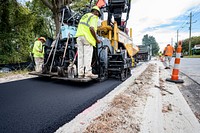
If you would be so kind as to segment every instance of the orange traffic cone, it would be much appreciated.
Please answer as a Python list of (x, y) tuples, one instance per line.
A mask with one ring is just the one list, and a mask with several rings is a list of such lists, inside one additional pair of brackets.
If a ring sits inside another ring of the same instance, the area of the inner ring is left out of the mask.
[(178, 45), (176, 52), (176, 57), (174, 63), (174, 67), (172, 73), (171, 78), (167, 78), (166, 81), (168, 81), (178, 83), (183, 83), (185, 82), (181, 79), (179, 79), (179, 69), (180, 61), (182, 46), (182, 41), (180, 41), (179, 40)]

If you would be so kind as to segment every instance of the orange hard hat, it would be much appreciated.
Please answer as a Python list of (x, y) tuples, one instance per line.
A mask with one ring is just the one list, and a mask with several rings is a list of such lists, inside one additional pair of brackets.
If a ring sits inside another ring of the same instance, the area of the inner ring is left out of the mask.
[(43, 40), (46, 42), (46, 41), (45, 37), (41, 37), (38, 39)]

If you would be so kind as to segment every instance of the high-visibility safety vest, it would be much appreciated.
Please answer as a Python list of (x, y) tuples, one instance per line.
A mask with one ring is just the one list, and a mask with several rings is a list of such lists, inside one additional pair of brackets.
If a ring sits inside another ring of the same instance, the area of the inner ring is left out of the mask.
[(164, 55), (167, 56), (172, 56), (173, 54), (174, 49), (171, 45), (166, 47), (165, 46)]
[(97, 30), (98, 18), (99, 20), (98, 16), (95, 15), (91, 13), (86, 13), (80, 20), (77, 31), (75, 36), (77, 37), (81, 36), (85, 36), (86, 40), (92, 45), (95, 47), (96, 47), (96, 41), (94, 37), (92, 35), (90, 31), (90, 27), (93, 27), (96, 33)]
[[(43, 59), (44, 55), (44, 49), (42, 46), (42, 42), (38, 40), (36, 41), (35, 42), (33, 48), (32, 54), (33, 52), (34, 55), (32, 56), (37, 57), (42, 57)], [(43, 52), (38, 52), (42, 50)]]

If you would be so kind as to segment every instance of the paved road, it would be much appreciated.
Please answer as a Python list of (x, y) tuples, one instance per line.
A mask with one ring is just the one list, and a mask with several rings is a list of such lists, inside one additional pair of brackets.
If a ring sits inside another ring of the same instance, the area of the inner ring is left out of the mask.
[[(200, 84), (200, 58), (181, 58), (180, 67), (180, 71), (187, 75), (194, 80)], [(173, 65), (174, 64), (174, 60), (172, 60)]]
[(56, 131), (59, 127), (68, 122), (73, 118), (79, 113), (96, 101), (101, 98), (122, 82), (118, 80), (109, 80), (99, 83), (82, 83), (84, 84), (76, 83), (69, 83), (58, 81), (46, 80), (39, 78), (35, 78), (33, 79), (29, 79), (7, 83), (0, 84), (0, 133), (50, 133)]

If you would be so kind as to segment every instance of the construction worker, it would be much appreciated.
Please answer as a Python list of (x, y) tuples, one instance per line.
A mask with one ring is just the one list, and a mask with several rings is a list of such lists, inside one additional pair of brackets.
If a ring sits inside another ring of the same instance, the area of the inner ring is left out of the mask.
[(34, 42), (33, 51), (32, 51), (35, 62), (35, 71), (38, 72), (42, 72), (42, 66), (44, 63), (44, 50), (43, 43), (47, 42), (45, 41), (47, 40), (43, 37), (40, 37), (39, 39)]
[(159, 60), (163, 62), (163, 57), (162, 56), (163, 54), (160, 50), (158, 54), (159, 56)]
[(88, 77), (91, 78), (97, 78), (98, 76), (99, 75), (92, 74), (92, 69), (91, 65), (93, 53), (93, 47), (96, 47), (96, 44), (100, 43), (100, 39), (99, 41), (96, 35), (98, 21), (100, 16), (101, 16), (100, 11), (101, 10), (97, 7), (99, 6), (94, 6), (91, 10), (91, 11), (92, 12), (84, 14), (80, 20), (77, 31), (76, 35), (77, 39), (78, 55), (78, 78)]
[(168, 43), (163, 52), (163, 54), (165, 57), (164, 61), (165, 69), (170, 69), (170, 64), (172, 57), (173, 53), (175, 52), (173, 46), (172, 46), (169, 44)]

